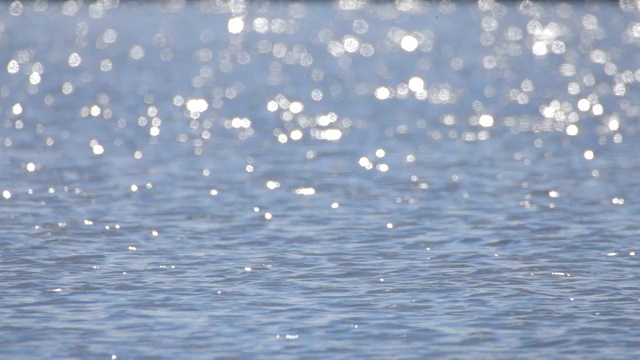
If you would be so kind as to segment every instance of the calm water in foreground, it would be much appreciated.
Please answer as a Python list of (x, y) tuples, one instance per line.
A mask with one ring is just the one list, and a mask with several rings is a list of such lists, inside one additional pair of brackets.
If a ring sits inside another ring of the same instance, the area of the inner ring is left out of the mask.
[(640, 202), (640, 11), (624, 2), (558, 4), (400, 1), (371, 4), (345, 0), (337, 3), (241, 2), (226, 5), (213, 2), (120, 3), (116, 1), (3, 3), (0, 14), (0, 357), (9, 359), (432, 358), (636, 358), (640, 356), (639, 206)]

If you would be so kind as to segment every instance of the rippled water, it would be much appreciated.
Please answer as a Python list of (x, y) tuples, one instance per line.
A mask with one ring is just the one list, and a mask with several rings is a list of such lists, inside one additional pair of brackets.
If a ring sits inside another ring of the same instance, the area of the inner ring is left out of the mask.
[(159, 358), (629, 358), (640, 356), (640, 295), (638, 257), (640, 180), (639, 9), (632, 3), (433, 2), (405, 1), (373, 3), (346, 0), (335, 3), (246, 2), (136, 3), (109, 1), (4, 3), (0, 17), (0, 105), (0, 281), (0, 350), (6, 358), (106, 359)]

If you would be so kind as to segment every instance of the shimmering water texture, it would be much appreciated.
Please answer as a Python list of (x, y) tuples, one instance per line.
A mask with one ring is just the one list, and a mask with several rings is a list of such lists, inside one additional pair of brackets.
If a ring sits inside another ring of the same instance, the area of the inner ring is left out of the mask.
[(66, 1), (7, 2), (0, 5), (0, 359), (150, 359), (475, 358), (590, 359), (640, 358), (640, 281), (638, 273), (640, 194), (640, 9), (638, 2), (427, 2), (404, 0), (381, 2), (180, 2)]

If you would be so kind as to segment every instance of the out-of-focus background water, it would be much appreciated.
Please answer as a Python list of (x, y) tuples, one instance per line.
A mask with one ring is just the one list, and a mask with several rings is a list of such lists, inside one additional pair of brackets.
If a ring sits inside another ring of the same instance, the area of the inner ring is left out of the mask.
[(6, 359), (264, 358), (632, 358), (640, 356), (639, 216), (640, 212), (640, 5), (632, 1), (563, 3), (415, 1), (377, 2), (186, 1), (145, 2), (72, 1), (3, 2), (0, 9), (0, 351)]

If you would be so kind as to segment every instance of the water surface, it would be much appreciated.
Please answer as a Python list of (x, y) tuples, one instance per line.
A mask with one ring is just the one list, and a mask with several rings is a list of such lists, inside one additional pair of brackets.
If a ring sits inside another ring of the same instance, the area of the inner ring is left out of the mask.
[(631, 358), (640, 353), (640, 289), (638, 285), (639, 141), (640, 25), (637, 8), (625, 3), (423, 2), (367, 3), (347, 0), (335, 3), (243, 2), (138, 3), (14, 2), (0, 10), (0, 113), (3, 121), (0, 128), (0, 350), (7, 358), (191, 358)]

